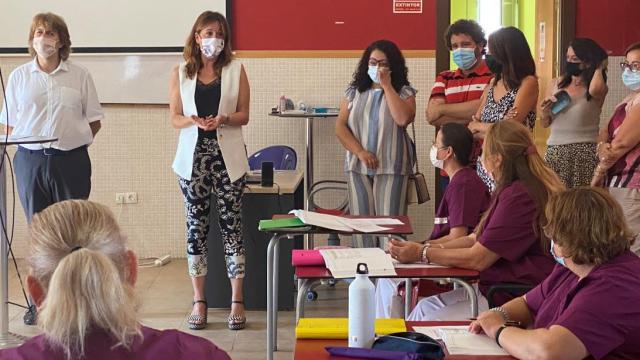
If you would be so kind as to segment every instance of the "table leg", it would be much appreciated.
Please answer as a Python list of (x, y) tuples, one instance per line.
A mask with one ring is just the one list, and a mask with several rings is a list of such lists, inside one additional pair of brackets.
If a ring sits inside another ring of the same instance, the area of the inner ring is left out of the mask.
[[(304, 201), (305, 210), (310, 210), (311, 205), (309, 199), (309, 193), (314, 182), (313, 181), (313, 118), (309, 117), (305, 119), (306, 129), (306, 157), (305, 178)], [(313, 249), (314, 247), (313, 234), (305, 234), (305, 240), (304, 249)]]
[(412, 296), (412, 279), (410, 278), (406, 278), (405, 281), (405, 297), (404, 316), (405, 320), (408, 320), (408, 318), (411, 312)]
[(278, 309), (273, 307), (274, 279), (274, 265), (277, 265), (274, 261), (276, 246), (280, 239), (281, 235), (275, 233), (270, 240), (267, 249), (267, 284), (267, 337), (267, 360), (273, 360), (273, 353), (275, 350), (275, 341), (274, 332), (277, 330), (274, 321), (274, 313)]
[(278, 310), (279, 281), (279, 253), (280, 241), (276, 241), (274, 246), (273, 263), (273, 288), (272, 292), (273, 298), (273, 317), (272, 322), (274, 331), (273, 332), (273, 345), (274, 351), (277, 351), (277, 342)]
[(304, 307), (307, 293), (311, 288), (315, 280), (311, 279), (299, 279), (298, 285), (298, 290), (296, 308), (296, 325), (299, 319), (304, 317)]
[(451, 278), (447, 280), (449, 280), (455, 284), (457, 284), (465, 288), (468, 293), (471, 304), (471, 317), (478, 317), (478, 301), (477, 294), (474, 288), (470, 284), (465, 281), (461, 279), (455, 278)]

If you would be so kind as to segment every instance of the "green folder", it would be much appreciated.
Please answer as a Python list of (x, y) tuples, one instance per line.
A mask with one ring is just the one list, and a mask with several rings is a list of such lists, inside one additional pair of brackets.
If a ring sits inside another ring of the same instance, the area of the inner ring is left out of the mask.
[(274, 219), (264, 220), (260, 220), (259, 225), (259, 231), (263, 231), (267, 230), (276, 229), (291, 228), (308, 226), (299, 219), (300, 218), (295, 217), (291, 217), (289, 218)]

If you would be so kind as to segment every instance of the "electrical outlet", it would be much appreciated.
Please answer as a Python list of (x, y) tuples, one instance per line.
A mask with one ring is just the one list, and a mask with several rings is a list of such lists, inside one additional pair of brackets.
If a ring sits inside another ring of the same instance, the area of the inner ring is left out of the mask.
[(126, 193), (125, 194), (125, 199), (124, 203), (127, 204), (133, 204), (138, 203), (138, 197), (137, 192), (128, 192)]
[(123, 193), (116, 193), (116, 204), (133, 204), (138, 203), (138, 197), (137, 192), (125, 192)]

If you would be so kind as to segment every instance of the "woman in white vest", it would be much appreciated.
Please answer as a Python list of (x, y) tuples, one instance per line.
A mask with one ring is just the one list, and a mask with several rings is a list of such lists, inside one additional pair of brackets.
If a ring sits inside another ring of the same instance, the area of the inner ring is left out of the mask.
[(210, 197), (213, 192), (217, 197), (216, 204), (224, 247), (226, 266), (232, 289), (231, 311), (228, 321), (229, 329), (238, 330), (245, 327), (245, 322), (242, 286), (245, 266), (245, 250), (242, 237), (241, 202), (248, 165), (245, 145), (242, 134), (242, 128), (249, 120), (250, 87), (242, 64), (232, 58), (229, 27), (225, 17), (219, 13), (206, 11), (197, 18), (187, 39), (183, 54), (185, 62), (174, 68), (170, 82), (170, 117), (173, 127), (180, 129), (179, 141), (173, 168), (180, 178), (179, 182), (185, 201), (187, 220), (187, 243), (188, 265), (194, 291), (193, 309), (188, 319), (189, 329), (204, 329), (207, 324), (207, 305), (204, 292), (205, 276), (207, 272), (207, 237), (209, 230)]

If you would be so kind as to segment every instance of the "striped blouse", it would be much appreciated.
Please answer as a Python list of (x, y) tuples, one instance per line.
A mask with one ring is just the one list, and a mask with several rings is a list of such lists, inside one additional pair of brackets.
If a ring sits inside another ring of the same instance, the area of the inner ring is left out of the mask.
[[(354, 87), (349, 87), (345, 92), (345, 97), (349, 100), (348, 110), (349, 108), (348, 126), (354, 136), (361, 144), (364, 149), (376, 155), (379, 163), (377, 170), (369, 169), (360, 161), (357, 156), (349, 151), (346, 152), (345, 170), (367, 175), (385, 174), (406, 175), (411, 174), (413, 165), (412, 143), (405, 129), (394, 122), (386, 102), (383, 90), (373, 88), (361, 93)], [(413, 96), (418, 92), (412, 87), (405, 84), (399, 94), (403, 100)]]

